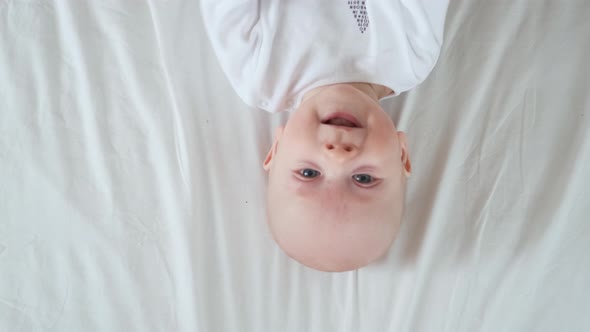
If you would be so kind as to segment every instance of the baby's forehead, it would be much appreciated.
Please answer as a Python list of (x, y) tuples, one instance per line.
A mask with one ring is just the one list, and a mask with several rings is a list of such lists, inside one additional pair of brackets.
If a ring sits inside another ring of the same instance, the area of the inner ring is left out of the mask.
[(376, 198), (367, 199), (362, 201), (349, 196), (343, 196), (348, 198), (326, 199), (321, 199), (321, 194), (316, 195), (311, 194), (304, 197), (284, 196), (270, 202), (273, 206), (269, 206), (270, 209), (275, 209), (278, 215), (290, 216), (287, 219), (300, 220), (297, 224), (305, 224), (309, 223), (315, 226), (335, 224), (352, 226), (359, 223), (375, 222), (379, 220), (387, 220), (394, 217), (394, 213), (391, 208), (396, 204), (390, 200), (384, 200)]
[(329, 212), (322, 214), (313, 213), (313, 209), (307, 209), (297, 206), (298, 213), (290, 213), (288, 208), (277, 210), (277, 214), (272, 215), (270, 222), (273, 235), (281, 247), (290, 256), (300, 261), (308, 262), (313, 258), (321, 258), (323, 262), (338, 261), (345, 259), (351, 259), (368, 262), (367, 257), (376, 257), (386, 250), (395, 236), (396, 230), (399, 223), (395, 216), (388, 211), (376, 210), (366, 210), (362, 213), (333, 214)]

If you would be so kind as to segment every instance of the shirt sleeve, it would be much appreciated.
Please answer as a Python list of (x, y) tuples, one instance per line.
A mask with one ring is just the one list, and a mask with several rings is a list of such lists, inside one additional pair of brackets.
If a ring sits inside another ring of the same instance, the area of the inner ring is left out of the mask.
[(248, 77), (252, 77), (256, 70), (256, 64), (261, 41), (259, 21), (260, 21), (260, 0), (201, 0), (200, 5), (204, 26), (216, 56), (226, 76), (237, 93), (247, 102), (251, 94), (249, 90)]
[(448, 7), (448, 0), (401, 0), (402, 17), (404, 17), (404, 24), (410, 53), (409, 58), (413, 59), (412, 64), (416, 78), (420, 81), (424, 80), (431, 71), (438, 60), (443, 42), (443, 37), (445, 20)]

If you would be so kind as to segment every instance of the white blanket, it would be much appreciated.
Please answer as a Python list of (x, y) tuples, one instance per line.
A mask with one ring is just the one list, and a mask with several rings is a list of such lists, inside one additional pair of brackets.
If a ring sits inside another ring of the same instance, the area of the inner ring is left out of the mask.
[(409, 184), (406, 216), (397, 240), (386, 258), (358, 271), (328, 274), (307, 269), (285, 256), (271, 239), (264, 220), (265, 175), (260, 164), (271, 142), (272, 129), (287, 119), (288, 114), (272, 115), (245, 107), (224, 78), (204, 33), (197, 1), (152, 1), (0, 0), (0, 331), (88, 331), (321, 332), (434, 331), (438, 332), (509, 331), (590, 331), (590, 35), (590, 2), (585, 0), (551, 1), (526, 0), (452, 1), (447, 18), (443, 50), (438, 65), (425, 83), (415, 90), (386, 102), (385, 108), (408, 135), (414, 170)]

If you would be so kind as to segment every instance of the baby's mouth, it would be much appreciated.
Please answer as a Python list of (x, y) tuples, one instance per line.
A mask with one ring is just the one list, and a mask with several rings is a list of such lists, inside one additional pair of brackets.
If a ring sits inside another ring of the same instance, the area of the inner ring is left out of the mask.
[(339, 118), (334, 118), (329, 120), (324, 123), (325, 124), (340, 126), (350, 127), (355, 128), (356, 126), (355, 124), (345, 119)]
[(322, 119), (321, 123), (323, 124), (353, 128), (362, 128), (362, 127), (356, 118), (348, 113), (339, 112), (337, 113), (333, 113)]

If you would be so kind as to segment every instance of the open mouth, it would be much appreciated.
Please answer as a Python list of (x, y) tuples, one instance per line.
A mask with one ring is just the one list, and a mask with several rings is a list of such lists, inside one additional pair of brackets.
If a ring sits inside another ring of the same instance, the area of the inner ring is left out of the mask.
[(347, 113), (337, 112), (339, 113), (333, 113), (322, 119), (321, 123), (324, 124), (338, 126), (353, 128), (363, 128), (355, 117)]

